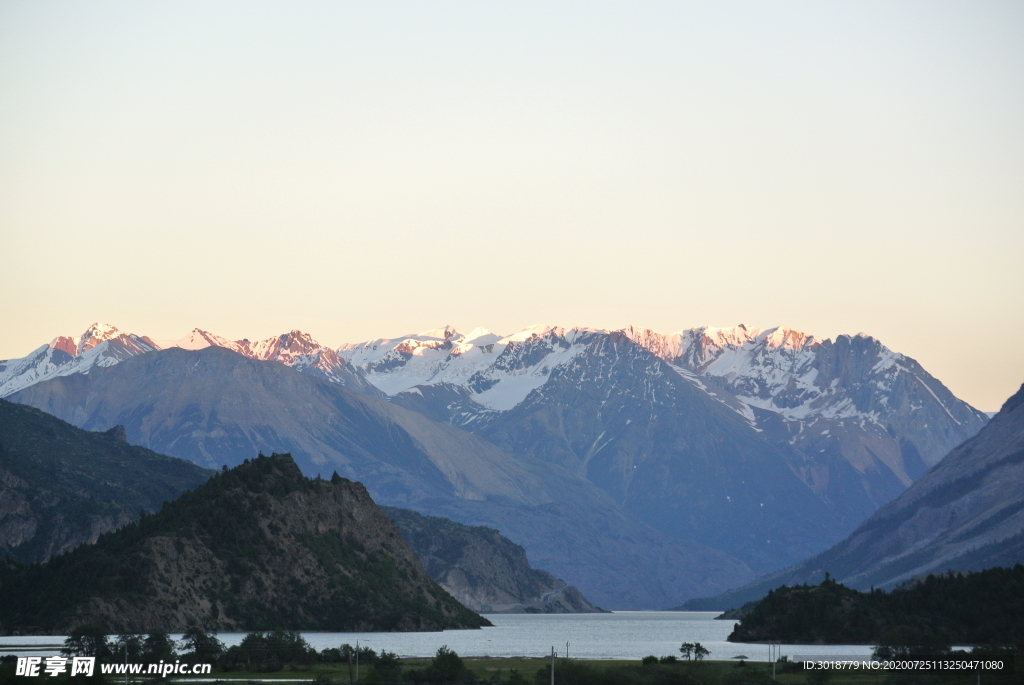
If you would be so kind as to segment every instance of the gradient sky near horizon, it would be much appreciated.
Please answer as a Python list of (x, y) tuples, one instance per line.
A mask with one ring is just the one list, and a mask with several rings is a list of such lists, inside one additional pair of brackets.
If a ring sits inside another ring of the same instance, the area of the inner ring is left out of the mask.
[(700, 325), (788, 326), (823, 337), (863, 331), (919, 361), (959, 396), (982, 410), (995, 411), (1024, 378), (1024, 2), (412, 3), (8, 2), (0, 10), (0, 358), (20, 357), (59, 334), (78, 335), (95, 320), (156, 338), (178, 338), (196, 326), (230, 338), (263, 338), (298, 327), (329, 346), (450, 325), (509, 333), (532, 324), (618, 328), (631, 323), (669, 332)]

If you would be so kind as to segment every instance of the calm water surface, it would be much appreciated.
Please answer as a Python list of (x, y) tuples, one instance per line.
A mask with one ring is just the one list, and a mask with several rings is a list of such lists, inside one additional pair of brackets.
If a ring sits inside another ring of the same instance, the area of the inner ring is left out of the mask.
[[(687, 612), (640, 611), (599, 614), (538, 615), (534, 614), (487, 614), (494, 627), (477, 630), (456, 630), (422, 633), (341, 633), (303, 632), (305, 639), (318, 650), (346, 643), (369, 647), (377, 651), (386, 650), (408, 657), (431, 657), (441, 645), (446, 645), (462, 656), (510, 657), (515, 656), (545, 656), (554, 647), (561, 657), (565, 655), (568, 641), (569, 657), (593, 659), (639, 659), (647, 655), (679, 655), (678, 648), (682, 642), (700, 642), (709, 650), (711, 659), (730, 659), (741, 655), (751, 660), (768, 660), (768, 646), (761, 644), (730, 643), (725, 640), (737, 621), (713, 619), (719, 612)], [(872, 647), (863, 645), (783, 645), (781, 654), (870, 655)], [(40, 651), (25, 651), (33, 646), (62, 644), (64, 638), (51, 636), (0, 637), (0, 653), (17, 654), (44, 654)], [(221, 633), (218, 637), (228, 646), (238, 644), (246, 633)]]

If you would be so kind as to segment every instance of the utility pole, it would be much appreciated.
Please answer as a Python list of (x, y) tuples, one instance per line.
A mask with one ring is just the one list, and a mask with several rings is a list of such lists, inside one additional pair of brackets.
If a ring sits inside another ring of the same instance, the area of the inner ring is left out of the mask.
[(359, 642), (357, 641), (355, 658), (355, 678), (357, 684), (359, 680)]
[(570, 659), (569, 658), (569, 641), (567, 641), (566, 644), (566, 660)]
[(551, 658), (551, 685), (555, 685), (555, 649), (552, 645)]

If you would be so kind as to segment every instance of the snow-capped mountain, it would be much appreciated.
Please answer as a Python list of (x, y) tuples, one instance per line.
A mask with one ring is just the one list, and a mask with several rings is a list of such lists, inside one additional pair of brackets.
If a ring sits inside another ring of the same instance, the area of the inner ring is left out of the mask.
[(56, 377), (88, 372), (91, 368), (111, 366), (135, 355), (154, 351), (160, 348), (151, 339), (121, 332), (113, 326), (95, 323), (80, 336), (59, 336), (49, 343), (38, 348), (24, 358), (0, 361), (0, 397), (5, 397), (41, 381)]
[(380, 393), (333, 350), (316, 342), (309, 335), (297, 330), (256, 342), (246, 340), (232, 341), (197, 328), (178, 340), (154, 340), (148, 337), (125, 333), (108, 324), (95, 323), (80, 336), (60, 336), (23, 358), (0, 361), (0, 397), (6, 397), (34, 384), (54, 377), (88, 373), (94, 367), (109, 367), (135, 355), (171, 348), (198, 350), (213, 346), (230, 349), (249, 358), (265, 361), (277, 361), (301, 371), (359, 391), (374, 394)]
[[(755, 428), (798, 447), (823, 451), (822, 442), (838, 442), (834, 429), (895, 434), (898, 451), (875, 455), (896, 472), (904, 485), (985, 424), (987, 417), (956, 397), (913, 359), (892, 351), (868, 335), (840, 336), (833, 342), (787, 328), (756, 329), (741, 325), (729, 329), (695, 328), (667, 335), (631, 325), (620, 333), (669, 364), (676, 373), (744, 417)], [(413, 335), (339, 347), (339, 354), (362, 371), (370, 382), (389, 396), (413, 392), (422, 395), (427, 387), (461, 398), (449, 420), (461, 425), (491, 413), (510, 410), (547, 381), (553, 369), (570, 362), (596, 336), (607, 336), (614, 332), (585, 328), (532, 327), (503, 338), (480, 327), (465, 335), (450, 326)], [(860, 463), (867, 457), (850, 445), (839, 446), (847, 460)], [(916, 462), (909, 473), (899, 465), (900, 458)]]
[[(759, 330), (741, 326), (729, 329), (696, 328), (667, 335), (634, 326), (620, 331), (536, 326), (504, 338), (479, 328), (466, 335), (451, 327), (339, 348), (339, 352), (396, 403), (476, 433), (512, 451), (542, 456), (582, 473), (659, 529), (701, 539), (696, 530), (705, 529), (704, 516), (668, 515), (656, 501), (675, 508), (682, 491), (653, 475), (658, 467), (679, 472), (680, 465), (709, 462), (724, 466), (734, 455), (758, 453), (766, 470), (782, 463), (838, 517), (837, 529), (850, 529), (904, 489), (930, 465), (985, 424), (986, 416), (959, 400), (915, 361), (864, 335), (825, 340), (785, 328)], [(759, 555), (774, 553), (764, 537), (761, 550), (725, 548), (757, 568)], [(710, 491), (725, 492), (735, 474), (725, 468), (716, 484), (704, 483)], [(675, 530), (680, 521), (688, 521), (689, 531)], [(735, 496), (745, 501), (754, 495), (736, 491)]]
[[(741, 325), (730, 329), (696, 328), (671, 335), (630, 327), (624, 333), (664, 360), (704, 379), (713, 379), (752, 411), (760, 427), (781, 419), (790, 444), (823, 451), (823, 444), (839, 441), (836, 430), (878, 432), (905, 437), (913, 433), (913, 456), (905, 453), (912, 445), (903, 441), (904, 458), (920, 459), (927, 466), (933, 465), (953, 447), (977, 432), (988, 417), (958, 399), (914, 360), (889, 349), (870, 336), (862, 334), (821, 341), (809, 335), (786, 328), (759, 330)], [(851, 445), (837, 446), (851, 462), (863, 461), (868, 455), (857, 454)], [(898, 453), (876, 455), (897, 472)], [(913, 476), (901, 472), (901, 479), (908, 485)]]
[(306, 333), (296, 330), (260, 341), (252, 342), (247, 339), (232, 341), (197, 328), (179, 340), (159, 340), (154, 342), (162, 349), (179, 348), (193, 351), (213, 346), (227, 348), (249, 358), (264, 361), (277, 361), (301, 371), (359, 391), (377, 394), (374, 388), (364, 380), (362, 374), (357, 372), (331, 348), (321, 345)]

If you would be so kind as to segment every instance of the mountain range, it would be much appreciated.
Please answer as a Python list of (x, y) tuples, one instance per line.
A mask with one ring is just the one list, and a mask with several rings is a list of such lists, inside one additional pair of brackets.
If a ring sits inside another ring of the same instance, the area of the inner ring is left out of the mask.
[[(97, 324), (79, 338), (59, 338), (22, 359), (0, 362), (0, 393), (95, 431), (124, 424), (129, 441), (207, 466), (237, 463), (257, 450), (291, 452), (309, 475), (333, 470), (366, 483), (377, 500), (474, 525), (490, 525), (525, 547), (532, 561), (566, 579), (603, 607), (661, 607), (716, 584), (726, 587), (802, 560), (836, 542), (953, 448), (984, 426), (988, 418), (957, 398), (913, 360), (862, 334), (823, 341), (789, 329), (691, 329), (667, 336), (636, 327), (615, 331), (534, 327), (504, 338), (481, 329), (464, 334), (452, 328), (328, 349), (297, 331), (259, 342), (231, 341), (198, 330), (178, 341), (156, 341)], [(612, 551), (606, 528), (612, 520), (638, 548)], [(594, 551), (571, 554), (572, 539)], [(713, 558), (712, 573), (701, 576), (698, 567)]]

